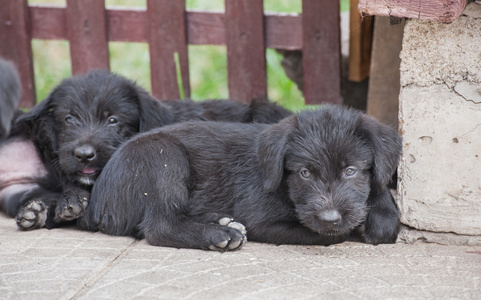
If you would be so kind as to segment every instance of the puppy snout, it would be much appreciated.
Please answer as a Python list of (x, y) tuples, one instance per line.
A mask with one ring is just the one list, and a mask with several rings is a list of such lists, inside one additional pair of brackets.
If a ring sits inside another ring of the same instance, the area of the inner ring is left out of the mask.
[(74, 151), (74, 154), (78, 161), (82, 162), (86, 162), (91, 161), (95, 158), (96, 154), (96, 152), (94, 148), (92, 146), (88, 145), (83, 145), (76, 147)]
[(321, 221), (327, 225), (334, 226), (339, 224), (342, 219), (341, 215), (340, 214), (337, 210), (333, 209), (329, 209), (331, 210), (326, 210), (321, 212), (318, 216), (320, 221)]

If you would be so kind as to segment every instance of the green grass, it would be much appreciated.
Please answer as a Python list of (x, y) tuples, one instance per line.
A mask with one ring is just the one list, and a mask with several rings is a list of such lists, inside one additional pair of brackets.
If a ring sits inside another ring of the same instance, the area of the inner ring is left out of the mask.
[[(228, 98), (226, 50), (224, 46), (198, 45), (190, 45), (189, 50), (189, 65), (191, 92), (191, 98), (196, 100)], [(34, 65), (36, 92), (38, 101), (45, 98), (50, 91), (63, 79), (71, 76), (71, 71), (68, 41), (33, 40), (32, 45), (34, 60)], [(151, 91), (148, 44), (144, 43), (109, 42), (110, 66), (112, 71), (124, 75)], [(294, 83), (287, 78), (280, 64), (282, 56), (272, 49), (267, 49), (266, 53), (267, 69), (268, 93), (269, 98), (290, 109), (297, 110), (305, 107), (302, 94)], [(264, 0), (264, 10), (269, 11), (287, 13), (298, 13), (302, 11), (302, 0)], [(224, 0), (186, 0), (187, 9), (224, 11)], [(117, 6), (146, 7), (146, 0), (105, 0), (108, 7)], [(46, 4), (65, 5), (66, 0), (29, 0), (29, 4)], [(349, 0), (341, 0), (341, 10), (348, 9)]]

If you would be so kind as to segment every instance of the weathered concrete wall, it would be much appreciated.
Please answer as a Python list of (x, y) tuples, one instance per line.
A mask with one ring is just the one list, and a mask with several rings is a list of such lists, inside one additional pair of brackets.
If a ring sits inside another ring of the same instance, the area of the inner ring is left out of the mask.
[(463, 235), (481, 235), (481, 5), (470, 3), (461, 17), (448, 25), (427, 21), (411, 20), (406, 24), (401, 55), (401, 84), (399, 122), (404, 144), (402, 160), (400, 164), (398, 204), (402, 213), (402, 222), (410, 227), (421, 230), (436, 232), (450, 232)]

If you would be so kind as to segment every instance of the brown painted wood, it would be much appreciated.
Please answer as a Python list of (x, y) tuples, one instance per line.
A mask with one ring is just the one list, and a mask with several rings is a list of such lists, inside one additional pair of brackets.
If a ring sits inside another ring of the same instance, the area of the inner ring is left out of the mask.
[(348, 80), (356, 82), (360, 82), (369, 77), (370, 72), (373, 29), (373, 22), (374, 18), (369, 16), (361, 17), (357, 9), (358, 0), (350, 0), (350, 26), (349, 49), (349, 63)]
[(303, 16), (302, 14), (303, 34), (303, 56), (304, 86), (303, 90), (306, 104), (335, 103), (341, 103), (342, 99), (341, 94), (341, 65), (340, 42), (340, 22), (339, 1), (303, 0), (302, 4)]
[(66, 12), (65, 7), (50, 7), (34, 6), (30, 6), (29, 11), (30, 21), (32, 25), (31, 28), (31, 32), (32, 38), (43, 39), (60, 39), (67, 40), (68, 35), (66, 25), (66, 15), (65, 17)]
[(373, 15), (390, 16), (411, 18), (438, 21), (444, 23), (450, 23), (455, 19), (460, 16), (467, 4), (467, 0), (385, 0), (360, 0), (358, 6), (359, 12), (363, 15)]
[(104, 1), (94, 0), (67, 0), (67, 4), (65, 17), (67, 32), (69, 38), (72, 69), (72, 74), (84, 74), (93, 69), (109, 69), (109, 58), (107, 34), (107, 27), (105, 7)]
[(111, 9), (107, 10), (108, 34), (108, 41), (131, 42), (148, 42), (149, 38), (148, 24), (147, 19), (147, 14), (145, 9), (135, 9), (129, 8), (128, 10), (122, 9)]
[(149, 42), (151, 73), (152, 91), (153, 95), (161, 100), (172, 99), (176, 99), (180, 98), (174, 54), (178, 53), (182, 78), (184, 97), (190, 97), (189, 71), (188, 64), (187, 34), (185, 16), (185, 0), (179, 0), (175, 1), (167, 0), (147, 0), (147, 10), (149, 29)]
[(277, 15), (265, 15), (266, 47), (271, 48), (289, 50), (301, 50), (303, 45), (302, 34), (303, 31), (302, 26), (302, 17), (297, 15), (285, 15), (281, 16)]
[(391, 126), (396, 130), (398, 127), (398, 114), (400, 86), (400, 66), (401, 60), (399, 56), (402, 48), (402, 41), (405, 21), (395, 25), (390, 25), (390, 17), (376, 16), (374, 27), (371, 68), (371, 75), (369, 80), (369, 84), (367, 106), (367, 113), (375, 117), (383, 123)]
[(187, 12), (188, 44), (201, 45), (225, 45), (225, 36), (226, 34), (224, 25), (225, 19), (223, 13), (195, 12)]
[[(68, 8), (40, 6), (29, 7), (29, 14), (32, 20), (32, 38), (66, 39), (71, 41), (72, 61), (74, 73), (84, 72), (80, 68), (108, 68), (108, 41), (141, 42), (150, 42), (153, 91), (159, 98), (166, 99), (177, 98), (178, 92), (173, 54), (178, 51), (181, 64), (185, 97), (190, 95), (188, 76), (187, 44), (202, 44), (227, 45), (228, 51), (229, 85), (232, 97), (247, 102), (256, 97), (265, 97), (267, 88), (265, 64), (265, 47), (294, 50), (304, 49), (305, 86), (307, 103), (340, 102), (340, 78), (339, 27), (339, 11), (338, 2), (309, 0), (304, 1), (304, 16), (288, 15), (263, 15), (262, 0), (248, 1), (226, 0), (226, 14), (207, 12), (185, 12), (185, 1), (175, 2), (164, 0), (148, 0), (149, 10), (112, 9), (106, 10), (102, 1), (89, 0), (81, 1), (68, 0)], [(97, 28), (106, 28), (93, 34), (83, 28), (86, 20), (100, 24)]]
[(0, 0), (1, 7), (0, 12), (0, 55), (5, 59), (12, 61), (16, 66), (19, 72), (22, 85), (22, 94), (19, 107), (32, 107), (36, 101), (34, 81), (32, 51), (31, 47), (30, 26), (27, 0)]
[(230, 98), (238, 101), (249, 103), (252, 99), (267, 96), (267, 84), (264, 36), (263, 9), (263, 0), (225, 0), (225, 18), (228, 76), (228, 85)]
[[(148, 42), (149, 36), (147, 17), (147, 12), (143, 9), (106, 9), (108, 26), (108, 41), (133, 42)], [(265, 29), (265, 41), (266, 47), (279, 49), (302, 50), (302, 17), (295, 15), (265, 15), (264, 19)], [(224, 13), (220, 13), (187, 11), (186, 15), (187, 25), (187, 38), (188, 44), (199, 45), (225, 45)], [(68, 34), (65, 25), (65, 8), (35, 5), (28, 7), (32, 26), (32, 38), (45, 39), (68, 39)]]

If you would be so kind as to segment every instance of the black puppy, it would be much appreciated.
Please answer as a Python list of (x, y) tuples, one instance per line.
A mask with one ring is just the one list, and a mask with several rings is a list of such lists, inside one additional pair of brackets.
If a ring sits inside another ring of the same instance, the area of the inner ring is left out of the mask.
[(283, 120), (275, 125), (198, 122), (170, 126), (137, 136), (119, 148), (106, 166), (93, 189), (91, 202), (84, 216), (77, 220), (80, 228), (116, 235), (129, 235), (147, 240), (151, 245), (218, 250), (222, 251), (240, 249), (246, 240), (245, 227), (249, 240), (279, 244), (319, 244), (326, 245), (348, 240), (358, 228), (364, 227), (363, 238), (365, 242), (374, 244), (395, 242), (399, 228), (399, 213), (387, 185), (397, 165), (401, 149), (401, 138), (394, 130), (359, 112), (341, 107), (325, 105), (321, 109), (304, 111)]
[[(291, 113), (267, 101), (256, 102), (255, 107), (232, 101), (207, 101), (203, 103), (197, 103), (190, 100), (160, 102), (150, 96), (145, 90), (126, 78), (106, 71), (94, 71), (84, 76), (72, 77), (61, 82), (48, 97), (30, 111), (17, 119), (10, 138), (0, 148), (0, 153), (5, 164), (2, 169), (5, 176), (0, 177), (0, 207), (11, 216), (16, 216), (17, 223), (21, 229), (33, 229), (45, 226), (51, 228), (61, 221), (74, 219), (83, 213), (90, 197), (90, 189), (104, 166), (121, 143), (138, 133), (169, 124), (192, 120), (227, 120), (240, 122), (261, 119), (256, 112), (273, 108), (268, 117), (262, 116), (263, 121), (274, 122)], [(23, 153), (18, 153), (15, 149), (22, 149)]]
[[(49, 96), (27, 113), (19, 116), (13, 125), (9, 139), (0, 148), (1, 154), (10, 154), (12, 148), (22, 149), (25, 159), (4, 155), (3, 159), (8, 160), (5, 179), (1, 183), (1, 201), (3, 210), (12, 216), (17, 215), (17, 222), (20, 228), (29, 229), (44, 226), (47, 218), (47, 211), (52, 205), (50, 220), (55, 216), (55, 204), (58, 209), (57, 214), (67, 219), (84, 208), (89, 200), (89, 190), (106, 162), (121, 143), (137, 133), (167, 124), (169, 120), (163, 112), (163, 107), (144, 90), (129, 80), (106, 71), (94, 71), (85, 76), (75, 77), (64, 80), (51, 92)], [(34, 166), (41, 166), (32, 170)]]

